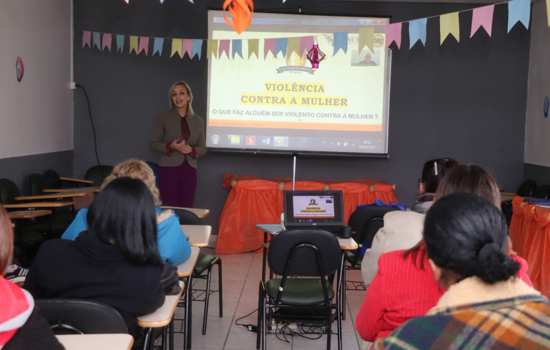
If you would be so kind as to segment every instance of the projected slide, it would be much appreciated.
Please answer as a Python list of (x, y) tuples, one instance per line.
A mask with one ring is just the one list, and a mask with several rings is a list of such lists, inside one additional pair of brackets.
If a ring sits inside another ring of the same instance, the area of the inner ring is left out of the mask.
[(388, 19), (267, 14), (256, 13), (251, 27), (239, 36), (223, 22), (223, 12), (209, 11), (209, 29), (211, 41), (209, 51), (217, 53), (209, 57), (207, 134), (207, 145), (213, 148), (297, 152), (313, 152), (387, 154), (388, 101), (389, 97), (389, 53), (385, 46), (384, 24), (388, 23)]

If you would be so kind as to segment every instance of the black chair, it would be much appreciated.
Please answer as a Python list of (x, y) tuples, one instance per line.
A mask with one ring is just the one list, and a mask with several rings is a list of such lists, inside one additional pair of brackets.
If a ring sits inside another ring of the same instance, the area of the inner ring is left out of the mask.
[[(297, 230), (293, 231), (284, 231), (274, 237), (271, 242), (268, 254), (268, 263), (270, 268), (278, 277), (260, 283), (259, 291), (257, 348), (266, 349), (266, 333), (273, 323), (290, 322), (299, 325), (316, 325), (324, 330), (327, 335), (327, 349), (331, 349), (332, 321), (337, 320), (338, 349), (342, 349), (342, 324), (340, 307), (341, 303), (341, 273), (337, 274), (341, 265), (341, 254), (338, 242), (334, 234), (320, 230)], [(333, 286), (334, 276), (337, 275), (335, 292)]]
[(123, 317), (117, 310), (110, 306), (97, 302), (87, 300), (71, 299), (38, 299), (36, 301), (40, 314), (45, 317), (55, 334), (91, 334), (114, 333), (128, 333), (128, 327)]
[(356, 251), (347, 251), (344, 256), (352, 269), (359, 269), (365, 250), (371, 247), (374, 237), (377, 232), (383, 225), (383, 218), (385, 214), (391, 211), (397, 210), (396, 208), (370, 205), (368, 206), (359, 206), (352, 214), (348, 222), (348, 226), (352, 228), (352, 238), (358, 243), (359, 247)]
[[(205, 289), (193, 288), (192, 291), (204, 292), (204, 298), (193, 298), (194, 301), (200, 301), (204, 302), (202, 333), (204, 336), (206, 333), (210, 295), (213, 293), (218, 292), (219, 311), (219, 318), (223, 317), (223, 285), (222, 278), (223, 274), (222, 269), (222, 259), (218, 256), (209, 254), (205, 254), (201, 252), (196, 263), (193, 273), (193, 279), (202, 279), (206, 281), (206, 285)], [(182, 208), (172, 208), (178, 217), (181, 225), (197, 225), (201, 224), (201, 220), (197, 215), (190, 211)], [(211, 290), (211, 274), (213, 266), (217, 266), (218, 270), (218, 290)]]
[(97, 165), (89, 168), (86, 172), (84, 176), (85, 179), (93, 181), (95, 186), (100, 186), (103, 182), (104, 179), (111, 174), (113, 167), (114, 166), (106, 165)]
[(23, 190), (26, 195), (37, 195), (42, 194), (45, 188), (44, 178), (42, 174), (37, 173), (33, 173), (26, 176), (23, 183)]

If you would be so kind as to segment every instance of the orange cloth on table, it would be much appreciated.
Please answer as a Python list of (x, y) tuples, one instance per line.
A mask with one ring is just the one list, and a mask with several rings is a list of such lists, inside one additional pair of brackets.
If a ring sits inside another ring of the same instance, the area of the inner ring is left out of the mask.
[[(256, 228), (256, 224), (271, 224), (280, 222), (280, 214), (283, 210), (283, 192), (279, 186), (281, 182), (256, 179), (238, 180), (229, 194), (221, 214), (219, 226), (216, 250), (217, 254), (230, 254), (254, 251), (260, 249), (263, 244), (263, 232)], [(371, 180), (363, 180), (355, 182), (327, 183), (315, 181), (297, 181), (295, 190), (321, 190), (330, 188), (343, 191), (344, 203), (344, 214), (345, 222), (358, 205), (374, 203), (375, 199), (393, 203), (397, 201), (392, 185), (378, 184)], [(283, 190), (289, 190), (293, 187), (291, 182), (285, 182), (281, 185)]]
[(524, 218), (522, 207), (527, 204), (524, 202), (522, 197), (515, 196), (512, 201), (512, 207), (513, 213), (509, 229), (509, 234), (512, 242), (513, 250), (519, 254), (522, 249), (523, 243), (523, 238), (522, 229)]
[(275, 223), (280, 222), (280, 207), (272, 205), (275, 203), (280, 203), (280, 191), (277, 183), (271, 181), (261, 180), (244, 180), (238, 182), (230, 192), (221, 214), (219, 226), (216, 251), (220, 254), (228, 254), (254, 251), (262, 247), (263, 243), (263, 232), (254, 226), (258, 223)]
[(531, 236), (530, 243), (526, 248), (526, 258), (529, 262), (530, 270), (529, 274), (536, 288), (542, 293), (546, 295), (550, 295), (550, 255), (547, 254), (550, 253), (550, 208), (535, 207), (533, 213), (533, 221), (529, 235)]

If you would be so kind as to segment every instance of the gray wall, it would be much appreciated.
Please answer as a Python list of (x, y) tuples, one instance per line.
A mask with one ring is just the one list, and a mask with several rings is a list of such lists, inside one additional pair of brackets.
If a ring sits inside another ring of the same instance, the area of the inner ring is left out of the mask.
[(525, 145), (525, 177), (533, 179), (542, 184), (550, 184), (550, 116), (545, 118), (543, 112), (544, 96), (550, 96), (550, 67), (547, 60), (550, 56), (550, 47), (548, 43), (550, 39), (550, 30), (547, 23), (545, 2), (533, 2), (530, 48), (530, 60), (528, 78), (527, 111), (526, 116)]
[(32, 173), (41, 173), (48, 169), (56, 170), (61, 176), (71, 176), (73, 168), (73, 151), (65, 151), (63, 152), (59, 152), (36, 155), (22, 157), (6, 158), (0, 160), (0, 178), (7, 178), (15, 182), (22, 191), (23, 189), (23, 181), (26, 176)]
[[(447, 156), (483, 165), (495, 173), (501, 186), (507, 190), (515, 189), (522, 178), (526, 88), (529, 47), (529, 31), (515, 29), (510, 35), (505, 34), (507, 13), (503, 6), (498, 6), (495, 15), (493, 40), (483, 34), (467, 39), (471, 22), (471, 14), (461, 14), (462, 43), (447, 42), (444, 47), (439, 47), (439, 27), (435, 18), (428, 23), (428, 46), (394, 51), (391, 88), (389, 159), (347, 158), (299, 158), (297, 174), (299, 179), (322, 179), (341, 180), (357, 178), (374, 178), (396, 184), (399, 197), (407, 203), (413, 200), (421, 165), (426, 159)], [(77, 49), (75, 53), (76, 81), (88, 88), (98, 130), (98, 138), (102, 162), (111, 164), (129, 157), (155, 158), (148, 146), (153, 116), (167, 107), (166, 91), (171, 82), (180, 79), (189, 80), (195, 92), (195, 110), (203, 116), (206, 109), (206, 61), (188, 60), (113, 54), (87, 49)], [(206, 6), (204, 1), (195, 1), (196, 6), (184, 1), (166, 1), (163, 8), (157, 1), (134, 0), (128, 8), (121, 1), (101, 0), (92, 1), (75, 0), (76, 48), (80, 45), (81, 30), (87, 30), (156, 36), (206, 37)], [(209, 222), (216, 223), (226, 195), (222, 182), (223, 172), (268, 177), (291, 176), (291, 161), (288, 156), (210, 153), (200, 161), (199, 182), (196, 206), (212, 208), (213, 212)], [(469, 7), (464, 5), (374, 3), (351, 1), (303, 1), (302, 6), (305, 14), (317, 14), (391, 16), (394, 21), (405, 20), (443, 13)], [(75, 123), (75, 173), (80, 176), (94, 161), (90, 128), (83, 99), (77, 97)], [(280, 1), (256, 1), (259, 11), (276, 11), (284, 7)], [(408, 33), (403, 38), (402, 47), (408, 47)]]

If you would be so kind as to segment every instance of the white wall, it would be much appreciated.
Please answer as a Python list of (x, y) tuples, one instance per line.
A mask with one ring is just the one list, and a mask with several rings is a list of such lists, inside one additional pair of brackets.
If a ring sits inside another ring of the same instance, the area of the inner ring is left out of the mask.
[[(70, 0), (0, 0), (0, 158), (4, 158), (61, 151), (73, 149), (73, 116), (72, 93), (68, 88), (70, 77)], [(16, 79), (15, 65), (17, 56), (22, 56), (25, 66), (25, 76), (19, 84)]]
[(527, 106), (525, 136), (524, 159), (525, 163), (546, 166), (550, 166), (550, 116), (544, 119), (543, 112), (543, 103), (545, 95), (550, 97), (550, 29), (547, 24), (546, 11), (546, 7), (545, 2), (541, 1), (533, 2), (531, 29), (530, 56), (528, 83)]

